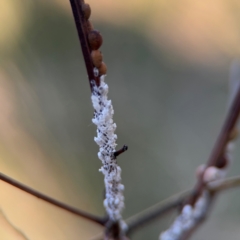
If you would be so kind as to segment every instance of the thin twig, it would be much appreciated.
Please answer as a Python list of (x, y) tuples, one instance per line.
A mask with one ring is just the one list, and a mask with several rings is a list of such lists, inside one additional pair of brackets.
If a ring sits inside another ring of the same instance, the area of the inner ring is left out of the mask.
[(92, 83), (93, 79), (98, 87), (100, 83), (100, 80), (98, 76), (95, 76), (94, 71), (94, 67), (92, 62), (91, 57), (90, 51), (87, 39), (87, 34), (85, 26), (86, 26), (86, 21), (87, 21), (84, 17), (84, 15), (82, 9), (83, 0), (70, 0), (70, 2), (75, 22), (82, 51), (88, 75), (90, 87), (92, 92), (93, 86), (93, 81)]
[(165, 214), (181, 206), (190, 193), (190, 189), (182, 192), (168, 198), (146, 209), (127, 219), (126, 220), (127, 225), (128, 227), (127, 232), (128, 234), (134, 230), (135, 230), (141, 226), (150, 222), (158, 218), (163, 216)]
[(0, 173), (0, 179), (5, 182), (34, 196), (53, 205), (72, 213), (81, 217), (88, 220), (101, 225), (104, 226), (107, 220), (106, 218), (102, 218), (83, 211), (74, 207), (68, 205), (52, 198), (45, 195), (21, 183), (7, 176), (2, 173)]
[[(225, 121), (219, 136), (217, 140), (210, 156), (208, 160), (206, 168), (207, 167), (212, 166), (216, 166), (218, 162), (222, 160), (222, 157), (225, 150), (226, 146), (229, 141), (230, 134), (231, 134), (237, 122), (239, 116), (240, 110), (240, 87), (239, 87), (235, 97), (231, 105), (229, 110)], [(203, 179), (203, 173), (202, 175), (199, 179), (194, 189), (193, 193), (188, 200), (187, 203), (194, 205), (197, 200), (201, 194), (203, 190), (205, 185)]]
[(128, 146), (126, 145), (125, 145), (119, 150), (114, 152), (113, 154), (116, 159), (117, 157), (118, 156), (128, 150)]

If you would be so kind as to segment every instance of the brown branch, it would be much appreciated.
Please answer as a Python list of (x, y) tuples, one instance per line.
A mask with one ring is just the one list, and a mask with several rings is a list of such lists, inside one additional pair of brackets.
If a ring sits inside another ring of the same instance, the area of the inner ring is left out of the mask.
[(83, 211), (54, 199), (43, 194), (21, 183), (7, 176), (2, 173), (0, 173), (0, 179), (5, 182), (13, 186), (38, 198), (55, 206), (65, 210), (83, 218), (93, 222), (99, 224), (103, 226), (107, 221), (107, 219), (105, 218), (99, 217)]
[(127, 219), (126, 222), (128, 227), (127, 232), (128, 234), (140, 227), (170, 212), (175, 209), (179, 208), (184, 202), (189, 195), (190, 194), (190, 190), (186, 190), (186, 191), (179, 193), (164, 200), (158, 203)]
[(94, 75), (94, 64), (93, 66), (90, 50), (88, 43), (87, 28), (88, 21), (84, 16), (82, 6), (85, 2), (82, 0), (70, 0), (70, 2), (75, 22), (82, 51), (86, 67), (89, 80), (90, 87), (92, 92), (93, 84), (93, 79), (98, 87), (100, 83), (99, 77)]
[[(226, 146), (229, 141), (230, 136), (236, 125), (239, 116), (240, 110), (240, 87), (239, 87), (237, 92), (228, 112), (227, 116), (221, 131), (219, 137), (218, 137), (207, 163), (206, 167), (213, 166), (217, 166), (217, 165), (222, 159)], [(201, 194), (205, 186), (203, 179), (203, 173), (202, 176), (200, 176), (196, 185), (194, 188), (193, 194), (190, 197), (187, 202), (189, 204), (194, 205), (197, 200)]]

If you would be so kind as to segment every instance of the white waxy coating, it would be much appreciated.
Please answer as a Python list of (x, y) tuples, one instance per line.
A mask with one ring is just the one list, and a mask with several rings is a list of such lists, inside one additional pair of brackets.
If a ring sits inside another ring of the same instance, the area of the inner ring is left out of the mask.
[(175, 220), (169, 229), (168, 229), (160, 235), (159, 240), (179, 240), (183, 237), (185, 233), (195, 226), (196, 222), (203, 216), (206, 214), (208, 203), (208, 196), (207, 194), (203, 194), (196, 203), (194, 208), (193, 208), (189, 205), (185, 205), (181, 213)]
[(121, 183), (121, 168), (117, 164), (116, 160), (113, 154), (115, 151), (117, 135), (114, 132), (116, 128), (116, 125), (113, 121), (113, 114), (114, 112), (111, 101), (107, 99), (108, 85), (104, 81), (104, 76), (101, 76), (100, 81), (100, 85), (99, 87), (95, 85), (92, 92), (92, 97), (91, 97), (94, 109), (94, 116), (92, 121), (97, 127), (97, 137), (94, 138), (95, 142), (99, 145), (99, 149), (98, 156), (101, 161), (103, 166), (98, 170), (104, 174), (104, 178), (106, 193), (106, 197), (104, 201), (104, 205), (109, 216), (112, 221), (120, 221), (120, 225), (124, 225), (121, 219), (122, 219), (121, 213), (124, 207), (124, 198), (123, 193), (124, 187)]

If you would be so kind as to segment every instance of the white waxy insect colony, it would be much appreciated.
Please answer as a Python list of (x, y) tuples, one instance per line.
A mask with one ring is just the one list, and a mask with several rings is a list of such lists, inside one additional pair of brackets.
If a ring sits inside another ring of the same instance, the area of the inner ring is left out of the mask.
[(97, 127), (97, 137), (94, 138), (95, 142), (99, 145), (99, 149), (98, 156), (101, 161), (103, 165), (100, 169), (104, 176), (105, 187), (106, 191), (106, 197), (104, 201), (104, 205), (109, 216), (112, 221), (120, 221), (122, 218), (121, 213), (124, 207), (124, 198), (123, 194), (124, 186), (121, 182), (121, 169), (118, 165), (113, 153), (115, 152), (116, 142), (117, 136), (115, 133), (116, 125), (113, 121), (113, 114), (114, 112), (111, 101), (107, 99), (108, 85), (104, 81), (104, 76), (100, 76), (100, 86), (94, 85), (91, 97), (94, 109), (94, 116), (92, 121)]
[(195, 205), (193, 209), (193, 207), (189, 205), (185, 205), (181, 213), (175, 220), (171, 227), (160, 235), (159, 240), (181, 240), (185, 233), (187, 232), (194, 227), (199, 220), (200, 219), (205, 216), (206, 212), (208, 209), (208, 197), (209, 197), (207, 192), (205, 192), (198, 200)]

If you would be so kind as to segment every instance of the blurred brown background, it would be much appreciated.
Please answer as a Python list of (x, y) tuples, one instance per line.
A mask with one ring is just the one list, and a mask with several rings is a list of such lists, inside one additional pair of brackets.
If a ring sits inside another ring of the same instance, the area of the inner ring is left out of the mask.
[[(126, 143), (130, 150), (119, 158), (125, 190), (126, 208), (123, 215), (126, 218), (169, 196), (192, 186), (195, 182), (195, 170), (197, 166), (206, 161), (225, 117), (228, 95), (229, 64), (240, 55), (240, 4), (238, 0), (191, 1), (187, 0), (155, 0), (151, 1), (141, 0), (89, 0), (92, 10), (92, 21), (96, 29), (100, 30), (104, 38), (104, 43), (102, 49), (108, 69), (107, 81), (110, 88), (109, 97), (113, 100), (119, 147)], [(60, 200), (95, 214), (103, 215), (103, 176), (98, 171), (100, 163), (97, 157), (97, 147), (93, 140), (96, 129), (91, 122), (93, 111), (90, 100), (90, 90), (69, 2), (68, 0), (41, 1), (21, 0), (0, 0), (0, 171), (34, 188)], [(47, 204), (0, 181), (0, 240), (25, 239), (11, 224), (32, 240), (86, 240), (101, 232), (101, 228), (68, 213)], [(239, 189), (221, 195), (208, 221), (192, 239), (196, 240), (239, 239), (240, 232), (239, 228), (240, 220)], [(132, 240), (158, 239), (159, 233), (170, 225), (175, 216), (170, 216), (145, 227), (132, 236)], [(228, 175), (239, 174), (240, 169), (238, 144), (234, 153), (235, 160)]]

